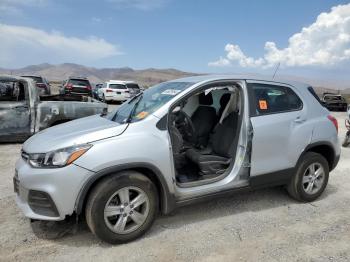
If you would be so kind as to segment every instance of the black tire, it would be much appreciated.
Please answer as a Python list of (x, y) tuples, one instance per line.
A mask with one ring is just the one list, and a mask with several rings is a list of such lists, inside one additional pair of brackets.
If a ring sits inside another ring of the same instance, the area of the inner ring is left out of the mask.
[[(313, 152), (306, 152), (299, 161), (297, 168), (296, 174), (292, 178), (290, 182), (287, 187), (287, 191), (291, 197), (301, 202), (310, 202), (316, 200), (323, 192), (327, 185), (329, 176), (329, 166), (327, 160), (321, 155), (317, 153)], [(308, 167), (313, 164), (320, 164), (324, 171), (324, 176), (322, 184), (317, 192), (313, 193), (307, 193), (304, 187), (303, 180), (304, 174), (307, 170)]]
[(103, 93), (102, 100), (101, 101), (107, 104), (108, 104), (105, 98), (105, 95)]
[[(157, 189), (156, 188), (152, 181), (142, 174), (135, 171), (124, 171), (108, 177), (97, 184), (89, 195), (85, 211), (86, 221), (92, 233), (102, 240), (112, 244), (119, 244), (128, 242), (140, 237), (151, 227), (159, 210)], [(147, 217), (141, 226), (134, 231), (126, 234), (117, 234), (110, 229), (105, 221), (104, 214), (105, 207), (111, 196), (121, 189), (126, 187), (135, 187), (141, 189), (147, 196), (149, 200), (149, 211)]]
[(342, 144), (343, 147), (348, 147), (350, 144), (350, 137), (349, 130), (346, 134), (346, 135)]

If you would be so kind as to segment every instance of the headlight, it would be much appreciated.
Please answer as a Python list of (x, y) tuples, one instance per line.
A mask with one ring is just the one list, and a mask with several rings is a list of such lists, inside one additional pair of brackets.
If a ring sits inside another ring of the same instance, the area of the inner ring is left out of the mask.
[(31, 166), (37, 168), (56, 168), (63, 167), (72, 163), (73, 162), (89, 150), (93, 146), (88, 144), (84, 144), (86, 145), (81, 145), (69, 147), (46, 153), (40, 153), (28, 154), (28, 161)]

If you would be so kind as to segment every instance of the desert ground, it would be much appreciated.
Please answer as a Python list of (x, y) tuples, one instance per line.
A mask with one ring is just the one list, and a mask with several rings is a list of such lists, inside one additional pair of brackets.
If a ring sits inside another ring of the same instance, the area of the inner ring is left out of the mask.
[[(280, 187), (236, 195), (178, 209), (170, 215), (159, 217), (149, 232), (143, 237), (131, 243), (113, 246), (102, 242), (92, 235), (84, 222), (80, 222), (77, 226), (62, 224), (31, 223), (16, 206), (12, 182), (15, 161), (19, 156), (21, 144), (2, 144), (0, 150), (0, 261), (338, 261), (350, 261), (350, 148), (343, 148), (340, 161), (336, 169), (331, 173), (328, 186), (321, 198), (312, 203), (299, 203), (289, 198), (284, 189)], [(344, 120), (347, 113), (332, 113), (338, 120), (340, 128), (339, 134), (341, 141), (345, 134)]]

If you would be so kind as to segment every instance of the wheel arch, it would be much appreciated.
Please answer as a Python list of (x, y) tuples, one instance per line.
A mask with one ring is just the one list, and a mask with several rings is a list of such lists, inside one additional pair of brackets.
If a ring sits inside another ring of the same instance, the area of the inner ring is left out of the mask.
[(336, 166), (339, 160), (339, 157), (336, 156), (336, 153), (331, 143), (326, 141), (321, 141), (323, 142), (319, 142), (313, 143), (307, 146), (304, 151), (302, 155), (302, 157), (305, 153), (309, 152), (313, 152), (317, 153), (321, 155), (327, 160), (329, 167), (329, 171), (332, 171)]
[(115, 175), (122, 171), (131, 170), (137, 171), (143, 174), (151, 180), (155, 185), (158, 191), (159, 199), (160, 203), (160, 210), (162, 214), (167, 214), (171, 212), (175, 207), (175, 197), (170, 191), (161, 171), (156, 167), (150, 164), (146, 163), (130, 163), (132, 164), (127, 164), (109, 167), (98, 172), (88, 179), (85, 183), (80, 191), (75, 204), (75, 211), (77, 215), (81, 214), (85, 208), (86, 202), (89, 195), (93, 188), (104, 178), (108, 176)]

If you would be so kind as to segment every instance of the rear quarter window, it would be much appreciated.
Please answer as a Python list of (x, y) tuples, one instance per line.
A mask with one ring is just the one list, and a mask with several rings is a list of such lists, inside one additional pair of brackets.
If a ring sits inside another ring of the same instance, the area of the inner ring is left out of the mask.
[(251, 97), (250, 101), (251, 105), (251, 115), (256, 116), (295, 111), (301, 110), (303, 106), (302, 102), (298, 95), (289, 87), (283, 86), (264, 84), (251, 83), (247, 85), (250, 90)]

